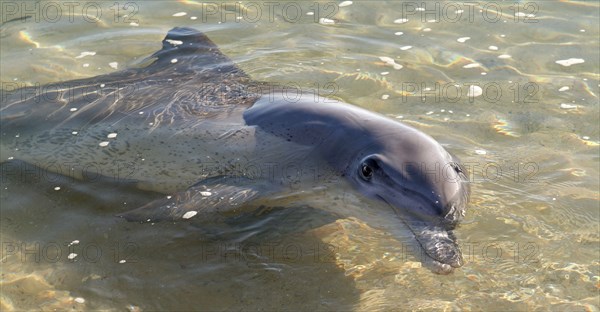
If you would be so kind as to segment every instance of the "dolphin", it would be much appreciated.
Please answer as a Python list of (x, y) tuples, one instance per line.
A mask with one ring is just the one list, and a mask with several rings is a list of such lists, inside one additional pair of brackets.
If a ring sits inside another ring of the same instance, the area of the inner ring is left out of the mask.
[(466, 171), (457, 159), (432, 138), (418, 130), (370, 111), (338, 101), (317, 101), (313, 94), (291, 95), (281, 87), (254, 81), (221, 52), (207, 36), (194, 29), (177, 27), (169, 31), (162, 43), (162, 49), (151, 55), (141, 66), (91, 78), (18, 89), (2, 90), (0, 111), (1, 123), (1, 143), (0, 156), (2, 160), (17, 159), (49, 171), (81, 180), (99, 179), (132, 184), (138, 188), (168, 195), (119, 216), (131, 221), (153, 221), (197, 218), (204, 213), (229, 213), (253, 205), (263, 199), (321, 187), (329, 181), (344, 183), (355, 193), (393, 211), (400, 226), (404, 222), (435, 266), (436, 273), (447, 273), (463, 265), (463, 258), (453, 231), (465, 214), (470, 192)]

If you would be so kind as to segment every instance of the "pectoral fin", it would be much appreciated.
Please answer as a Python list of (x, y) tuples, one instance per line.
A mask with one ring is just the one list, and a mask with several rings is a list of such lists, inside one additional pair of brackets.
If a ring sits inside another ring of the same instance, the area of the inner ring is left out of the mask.
[(151, 202), (134, 210), (117, 215), (129, 221), (150, 222), (183, 220), (187, 219), (196, 218), (200, 215), (205, 214), (225, 214), (231, 212), (248, 204), (254, 200), (260, 197), (273, 192), (273, 188), (268, 183), (255, 181), (243, 178), (212, 178), (198, 183), (186, 190)]

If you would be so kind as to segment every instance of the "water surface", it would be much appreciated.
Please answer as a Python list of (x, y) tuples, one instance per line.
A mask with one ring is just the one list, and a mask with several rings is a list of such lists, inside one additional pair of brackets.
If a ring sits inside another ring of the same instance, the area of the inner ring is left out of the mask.
[[(483, 2), (473, 5), (457, 2), (350, 1), (338, 2), (275, 2), (271, 7), (259, 2), (232, 2), (216, 6), (190, 1), (79, 2), (70, 15), (68, 6), (60, 2), (3, 2), (0, 32), (0, 79), (4, 92), (19, 87), (90, 77), (133, 66), (142, 66), (145, 58), (160, 48), (165, 32), (176, 26), (191, 26), (204, 32), (253, 79), (298, 86), (385, 114), (429, 133), (471, 168), (472, 200), (465, 222), (457, 231), (467, 264), (446, 277), (428, 271), (411, 250), (415, 242), (353, 217), (340, 219), (301, 200), (282, 201), (282, 206), (214, 222), (137, 224), (117, 219), (113, 215), (139, 206), (160, 195), (109, 183), (82, 183), (33, 168), (14, 159), (4, 159), (0, 200), (2, 245), (1, 310), (57, 309), (164, 310), (541, 310), (598, 311), (600, 281), (599, 186), (599, 5), (595, 2)], [(360, 200), (349, 195), (317, 198), (325, 205), (360, 209)]]

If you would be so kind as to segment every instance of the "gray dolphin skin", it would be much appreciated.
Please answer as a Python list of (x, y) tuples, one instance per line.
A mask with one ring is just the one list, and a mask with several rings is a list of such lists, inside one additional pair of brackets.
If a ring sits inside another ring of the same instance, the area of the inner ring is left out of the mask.
[(45, 170), (82, 180), (100, 179), (117, 183), (131, 183), (140, 189), (163, 193), (168, 195), (119, 216), (131, 221), (153, 221), (201, 218), (204, 213), (233, 213), (244, 207), (250, 207), (266, 198), (276, 198), (281, 194), (337, 185), (327, 182), (335, 178), (361, 197), (394, 211), (400, 227), (407, 225), (438, 273), (447, 273), (463, 265), (462, 255), (453, 231), (464, 216), (470, 192), (466, 172), (457, 160), (432, 138), (413, 128), (375, 113), (337, 101), (317, 101), (312, 93), (296, 97), (268, 84), (253, 81), (216, 47), (204, 34), (190, 28), (175, 28), (168, 32), (161, 49), (146, 60), (146, 65), (92, 78), (3, 91), (1, 98), (1, 143), (0, 156), (4, 166), (11, 158), (35, 165)]

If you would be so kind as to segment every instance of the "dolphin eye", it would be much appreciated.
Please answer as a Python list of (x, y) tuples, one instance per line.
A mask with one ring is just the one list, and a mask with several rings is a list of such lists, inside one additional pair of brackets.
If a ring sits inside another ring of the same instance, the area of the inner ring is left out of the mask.
[(366, 180), (370, 180), (371, 179), (373, 174), (373, 170), (368, 164), (364, 163), (361, 166), (361, 177)]
[(375, 161), (371, 159), (367, 159), (362, 162), (359, 168), (359, 174), (362, 179), (366, 181), (370, 181), (372, 177), (374, 172), (378, 166), (376, 162)]

